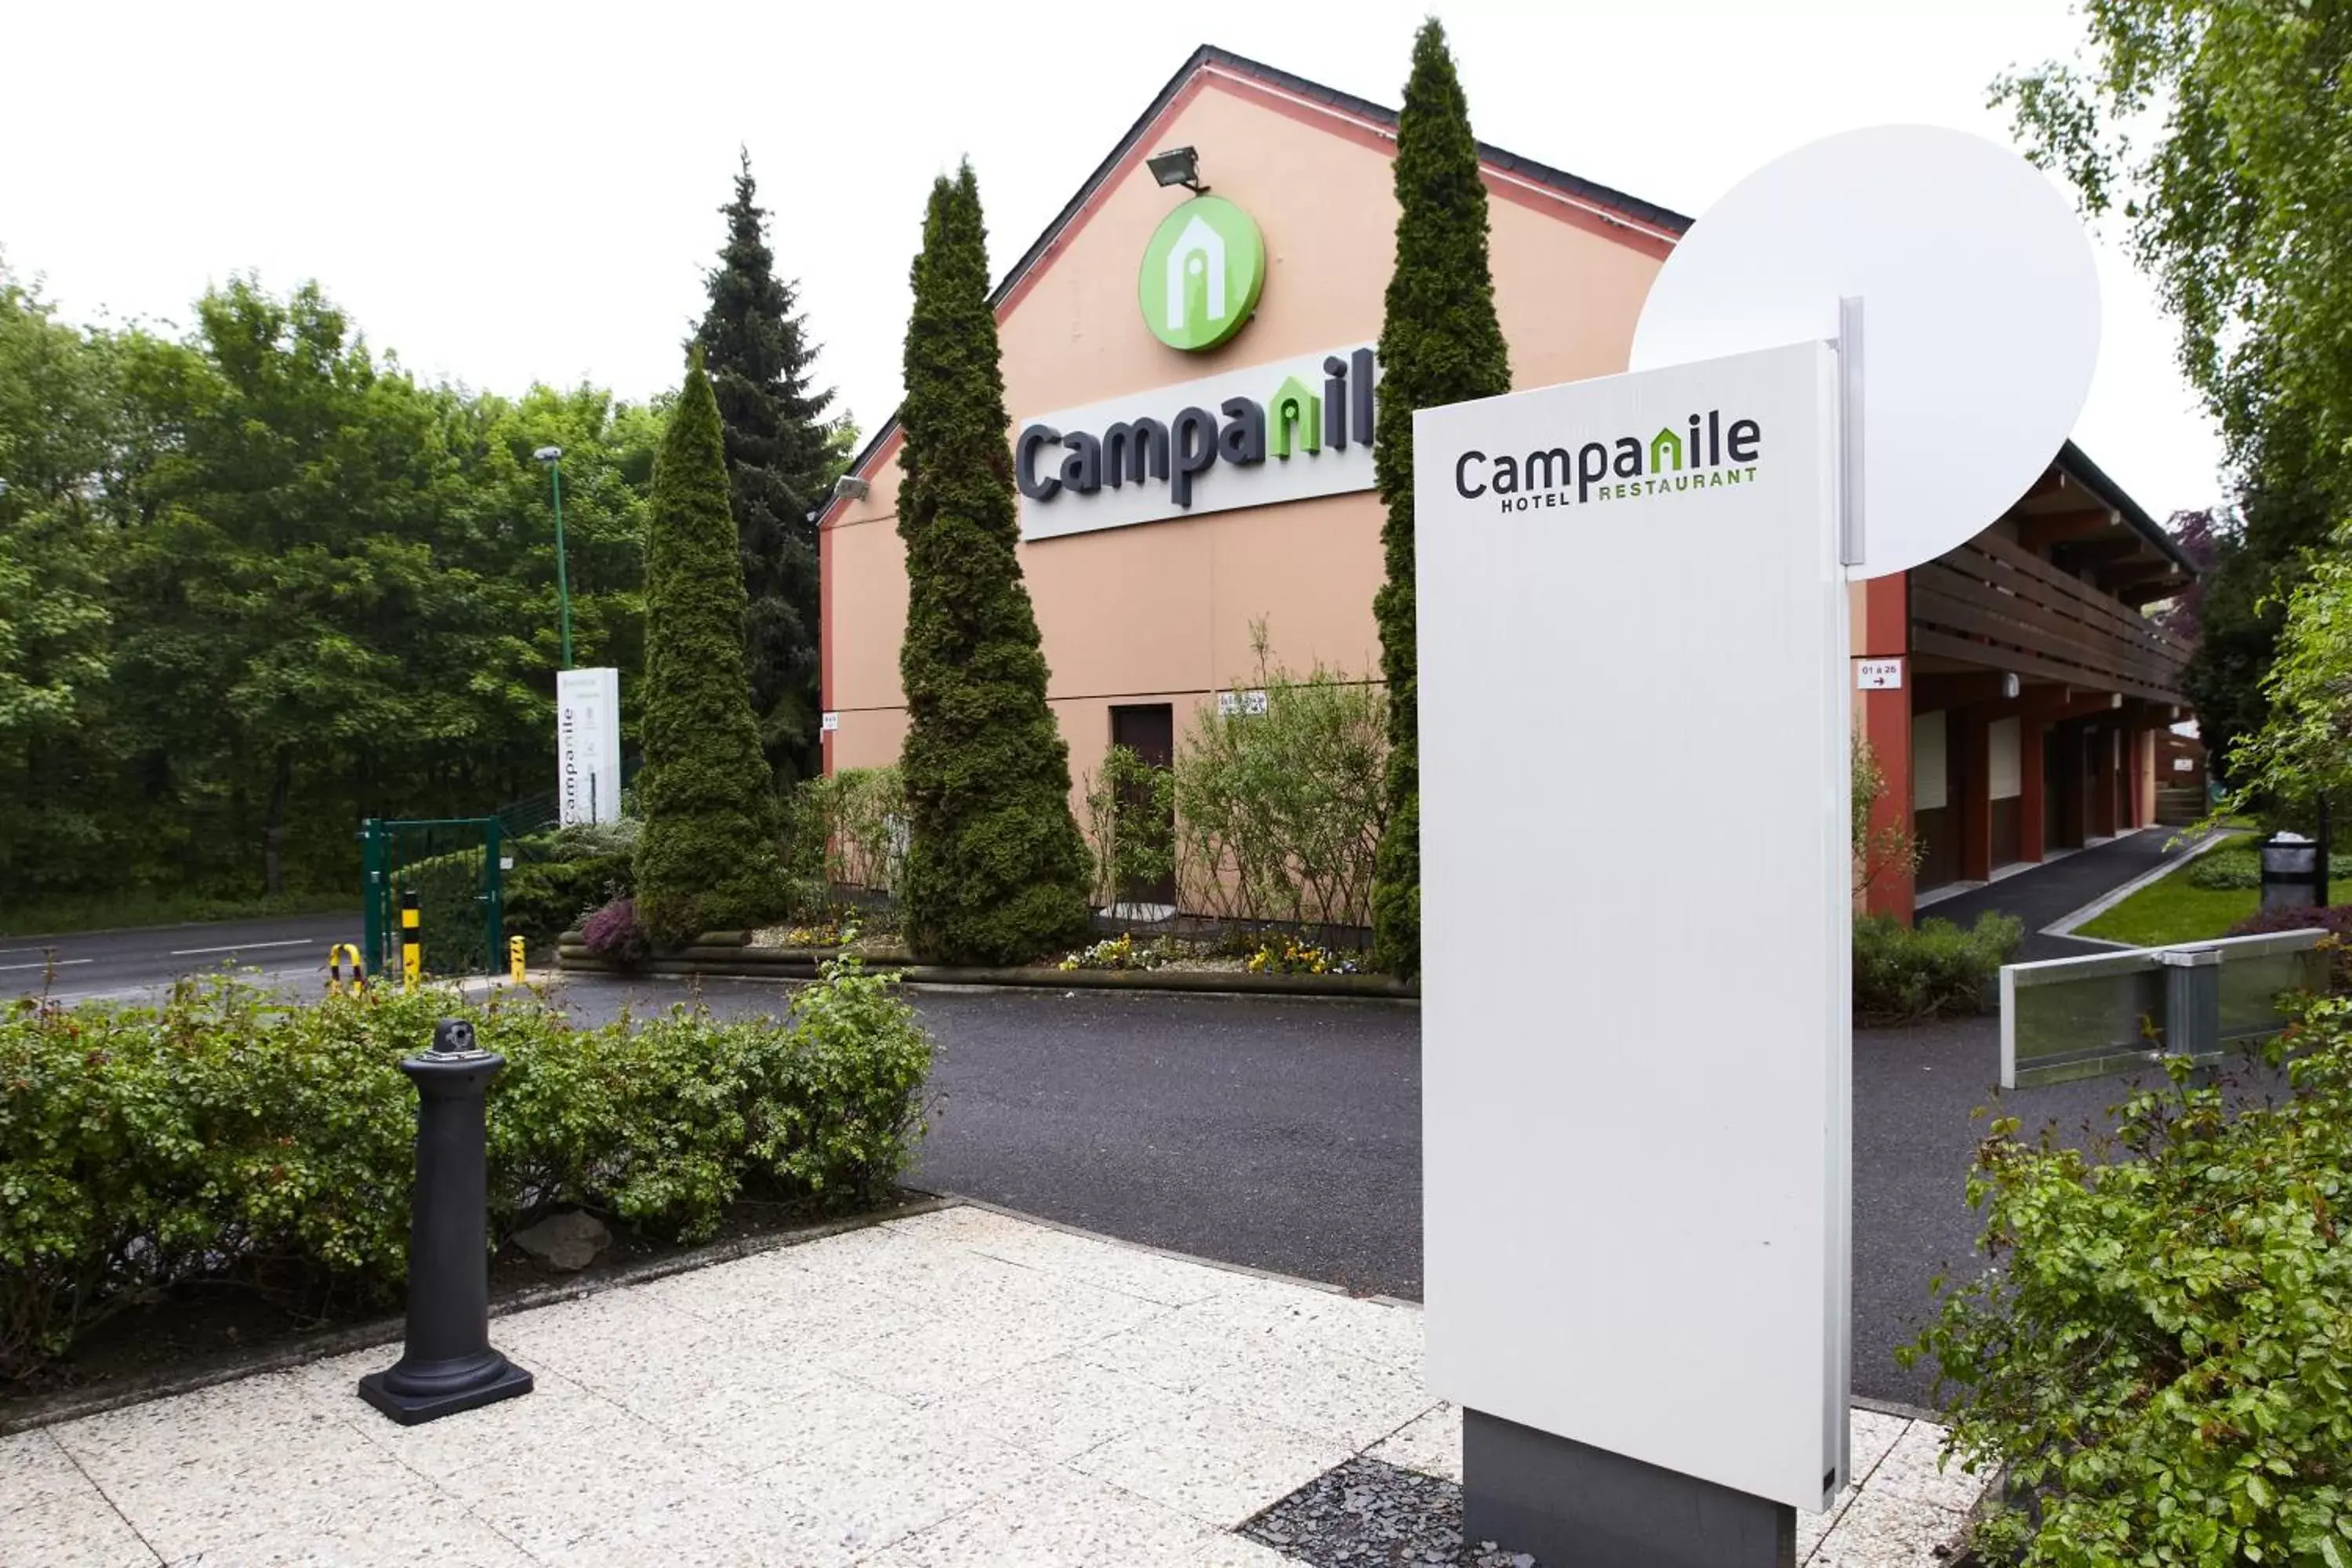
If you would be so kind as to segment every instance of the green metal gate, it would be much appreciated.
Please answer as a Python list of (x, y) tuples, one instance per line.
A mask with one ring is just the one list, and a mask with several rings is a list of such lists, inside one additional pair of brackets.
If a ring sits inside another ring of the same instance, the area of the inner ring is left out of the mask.
[(415, 893), (419, 903), (424, 969), (427, 974), (492, 973), (506, 968), (503, 936), (503, 873), (509, 864), (500, 819), (494, 817), (450, 819), (364, 819), (360, 836), (363, 847), (364, 962), (370, 980), (401, 973), (399, 914), (404, 895)]

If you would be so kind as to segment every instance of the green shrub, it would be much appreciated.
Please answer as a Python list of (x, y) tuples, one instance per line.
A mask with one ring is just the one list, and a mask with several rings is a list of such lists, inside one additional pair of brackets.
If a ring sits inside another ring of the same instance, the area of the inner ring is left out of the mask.
[(94, 1003), (70, 1010), (26, 1003), (0, 1015), (0, 1379), (25, 1376), (106, 1315), (194, 1279), (292, 1289), (311, 1301), (391, 1298), (404, 1275), (415, 1096), (396, 1063), (428, 1042), (437, 1016), (464, 1016), (508, 1064), (489, 1091), (489, 1208), (501, 1231), (561, 1203), (603, 1210), (653, 1236), (692, 1241), (709, 1237), (740, 1194), (824, 1210), (874, 1201), (908, 1163), (927, 1123), (923, 1091), (933, 1046), (892, 982), (843, 960), (798, 994), (786, 1016), (720, 1018), (685, 1005), (651, 1019), (582, 1027), (528, 993), (501, 993), (478, 1003), (438, 989), (293, 1004), (232, 979), (182, 984), (160, 1008)]
[(1093, 862), (1092, 900), (1103, 907), (1138, 901), (1173, 875), (1175, 865), (1173, 769), (1151, 765), (1131, 748), (1115, 744), (1107, 750), (1099, 776), (1089, 775), (1081, 782), (1087, 816), (1086, 833)]
[(1232, 713), (1203, 704), (1180, 745), (1174, 771), (1178, 873), (1184, 907), (1233, 921), (1370, 926), (1375, 858), (1386, 821), (1382, 783), (1390, 747), (1387, 699), (1381, 688), (1318, 664), (1302, 679), (1273, 661), (1264, 625), (1253, 628), (1264, 710), (1238, 690)]
[[(483, 973), (488, 961), (485, 907), (482, 901), (485, 850), (478, 845), (413, 861), (398, 868), (394, 879), (398, 891), (417, 893), (423, 965), (428, 974), (448, 975)], [(397, 921), (398, 902), (395, 899), (393, 919)]]
[(785, 796), (783, 837), (786, 869), (793, 887), (793, 913), (819, 915), (830, 906), (834, 888), (858, 889), (897, 899), (903, 876), (908, 836), (907, 806), (899, 770), (895, 767), (849, 769), (801, 782)]
[(1967, 931), (1948, 921), (1928, 917), (1908, 929), (1888, 916), (1858, 916), (1853, 924), (1853, 1006), (1858, 1016), (1870, 1023), (1906, 1023), (1941, 1016), (1964, 1016), (1988, 1011), (1993, 982), (2023, 937), (2021, 921), (1996, 911), (1987, 911)]
[(1968, 1184), (1969, 1202), (1983, 1213), (1990, 1271), (1947, 1289), (1938, 1318), (1907, 1355), (1934, 1362), (1958, 1462), (2007, 1475), (2008, 1493), (1978, 1537), (1985, 1561), (2070, 1568), (2228, 1564), (2352, 1565), (2352, 1247), (2342, 1233), (2352, 1146), (2352, 1003), (2317, 1001), (2296, 1036), (2286, 1098), (2234, 1105), (2226, 1090), (2191, 1087), (2187, 1068), (2124, 1105), (2114, 1143), (2085, 1153), (2048, 1133), (2028, 1141), (2013, 1118), (1994, 1122)]
[(632, 855), (643, 835), (643, 818), (625, 815), (611, 821), (580, 822), (528, 836), (520, 841), (537, 854), (552, 860), (568, 861)]
[[(2238, 890), (2260, 888), (2260, 852), (2253, 840), (2216, 848), (2197, 858), (2185, 871), (2186, 879), (2194, 887), (2210, 890)], [(2331, 887), (2352, 889), (2352, 854), (2330, 854), (2329, 875)]]
[(631, 896), (635, 888), (631, 854), (625, 849), (613, 852), (583, 854), (575, 858), (534, 858), (528, 851), (517, 857), (517, 865), (505, 874), (503, 888), (503, 924), (506, 936), (520, 935), (536, 947), (575, 927), (587, 914), (615, 899)]
[[(509, 842), (502, 847), (515, 864), (502, 873), (501, 938), (520, 935), (534, 946), (547, 943), (602, 904), (635, 892), (633, 850), (639, 825), (630, 818), (616, 823), (580, 824)], [(481, 901), (483, 851), (477, 847), (431, 857), (400, 867), (394, 878), (400, 889), (418, 892), (425, 971), (432, 974), (474, 973), (505, 967), (504, 942), (499, 941), (494, 963), (485, 938), (485, 911)]]

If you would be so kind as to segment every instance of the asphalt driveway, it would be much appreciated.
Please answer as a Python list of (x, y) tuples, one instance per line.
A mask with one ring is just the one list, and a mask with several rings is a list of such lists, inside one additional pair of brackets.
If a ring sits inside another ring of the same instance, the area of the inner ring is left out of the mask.
[(349, 914), (293, 916), (39, 936), (0, 937), (0, 1001), (45, 994), (60, 1002), (142, 995), (164, 989), (178, 976), (216, 971), (225, 966), (256, 970), (264, 983), (307, 990), (324, 973), (331, 945), (361, 941), (361, 917), (355, 903)]
[[(923, 991), (913, 998), (943, 1046), (936, 1079), (945, 1100), (915, 1181), (1131, 1240), (1414, 1300), (1421, 1294), (1419, 1013), (1412, 1005), (1089, 992)], [(1897, 1367), (1893, 1350), (1917, 1333), (1936, 1273), (1971, 1266), (1976, 1228), (1962, 1187), (1997, 1071), (1997, 1037), (1990, 1020), (1906, 1030), (1858, 1032), (1855, 1042), (1855, 1392), (1886, 1401), (1926, 1403), (1931, 1374)], [(2123, 1096), (2121, 1080), (2100, 1079), (2012, 1094), (2007, 1105), (2031, 1126), (2053, 1120), (2080, 1138)], [(679, 984), (572, 981), (568, 994), (583, 1012), (602, 1016), (629, 995), (674, 1000)], [(774, 1007), (781, 999), (774, 985), (710, 982), (705, 995), (721, 1010)]]

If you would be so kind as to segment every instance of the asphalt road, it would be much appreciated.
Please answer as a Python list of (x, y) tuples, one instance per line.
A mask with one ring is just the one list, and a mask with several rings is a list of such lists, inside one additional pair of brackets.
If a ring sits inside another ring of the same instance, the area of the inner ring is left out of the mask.
[[(1108, 993), (919, 991), (912, 997), (942, 1046), (935, 1079), (944, 1101), (913, 1180), (1139, 1242), (1415, 1300), (1421, 1293), (1419, 1011), (1409, 1005)], [(1899, 1368), (1893, 1351), (1915, 1337), (1930, 1304), (1928, 1280), (1941, 1271), (1971, 1268), (1977, 1230), (1962, 1188), (1998, 1069), (1995, 1026), (1980, 1019), (1961, 1025), (1858, 1033), (1855, 1042), (1854, 1387), (1859, 1394), (1920, 1405), (1930, 1397), (1930, 1370)], [(2079, 1138), (2123, 1092), (2112, 1078), (2017, 1093), (2006, 1104), (2031, 1127), (2053, 1121)], [(567, 994), (583, 1013), (602, 1017), (628, 996), (676, 999), (678, 984), (571, 981)], [(775, 1007), (777, 987), (711, 982), (704, 994), (716, 1009)]]
[(0, 998), (44, 992), (62, 1001), (143, 994), (168, 984), (179, 975), (227, 966), (254, 968), (273, 984), (296, 984), (323, 974), (329, 948), (334, 942), (360, 941), (361, 916), (356, 907), (347, 915), (309, 916), (33, 937), (0, 937)]

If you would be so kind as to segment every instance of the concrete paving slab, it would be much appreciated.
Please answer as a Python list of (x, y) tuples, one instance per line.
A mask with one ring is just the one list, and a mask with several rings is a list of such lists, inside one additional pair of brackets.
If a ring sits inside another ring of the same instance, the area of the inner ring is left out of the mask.
[[(1461, 1420), (1421, 1383), (1420, 1309), (1216, 1267), (974, 1208), (944, 1211), (495, 1319), (492, 1338), (539, 1377), (532, 1394), (413, 1428), (394, 1426), (359, 1401), (353, 1384), (396, 1352), (367, 1351), (82, 1419), (0, 1442), (0, 1563), (117, 1565), (431, 1563), (496, 1568), (761, 1563), (795, 1568), (1037, 1568), (1111, 1562), (1145, 1568), (1269, 1568), (1315, 1558), (1234, 1533), (1270, 1507), (1367, 1453), (1417, 1487), (1458, 1492)], [(1856, 1489), (1802, 1530), (1810, 1561), (1825, 1568), (1931, 1568), (1976, 1500), (1975, 1479), (1936, 1468), (1939, 1431), (1904, 1417), (1855, 1414)]]

